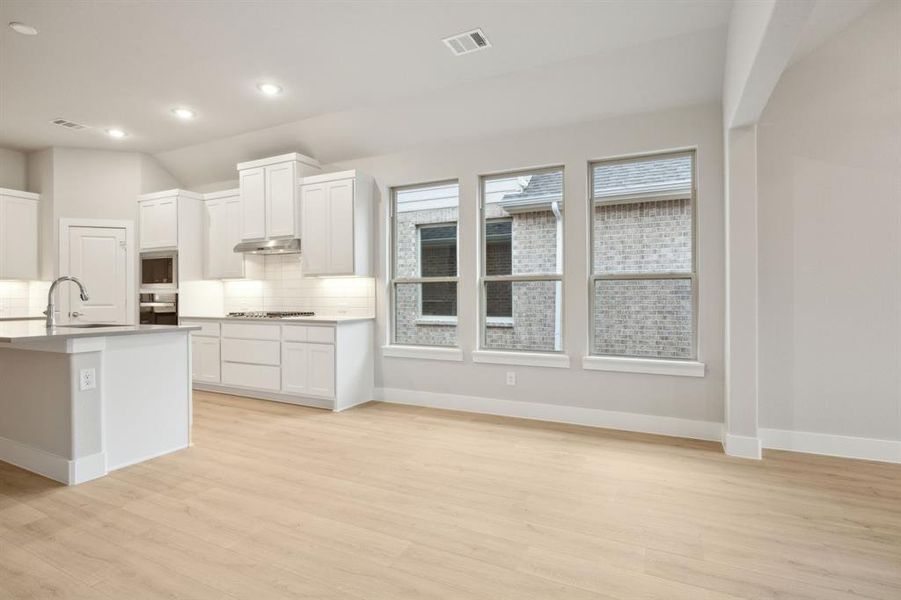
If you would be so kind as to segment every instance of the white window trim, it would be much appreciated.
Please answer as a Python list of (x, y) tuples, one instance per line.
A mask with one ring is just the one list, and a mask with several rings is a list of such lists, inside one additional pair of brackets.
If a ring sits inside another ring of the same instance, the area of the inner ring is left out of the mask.
[(382, 353), (383, 357), (399, 358), (406, 358), (458, 362), (463, 362), (463, 350), (457, 347), (423, 346), (405, 345), (386, 345), (382, 347)]
[(582, 360), (582, 369), (587, 370), (666, 375), (692, 377), (705, 377), (706, 364), (698, 361), (686, 360), (640, 358), (609, 356), (584, 356)]
[(559, 368), (570, 368), (570, 356), (560, 353), (546, 353), (510, 350), (493, 351), (489, 350), (476, 350), (471, 353), (472, 359), (474, 363), (528, 366)]

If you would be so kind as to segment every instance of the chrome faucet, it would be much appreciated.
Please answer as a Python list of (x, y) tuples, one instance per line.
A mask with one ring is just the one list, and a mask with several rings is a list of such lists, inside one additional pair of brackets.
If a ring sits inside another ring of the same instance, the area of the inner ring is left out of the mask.
[(43, 312), (46, 316), (46, 325), (47, 329), (55, 327), (56, 323), (55, 314), (55, 310), (53, 300), (53, 295), (56, 288), (61, 282), (70, 281), (74, 283), (79, 287), (80, 293), (80, 297), (82, 301), (89, 301), (89, 296), (87, 290), (81, 281), (77, 278), (73, 276), (62, 276), (55, 280), (50, 286), (48, 294), (48, 302), (47, 309)]

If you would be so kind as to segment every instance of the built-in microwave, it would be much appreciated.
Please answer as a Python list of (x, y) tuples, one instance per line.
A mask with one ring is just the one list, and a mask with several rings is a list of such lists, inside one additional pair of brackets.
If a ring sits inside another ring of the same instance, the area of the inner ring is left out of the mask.
[(168, 252), (149, 252), (141, 254), (141, 283), (140, 287), (141, 291), (167, 291), (172, 292), (177, 290), (178, 286), (177, 261), (177, 252), (172, 251)]

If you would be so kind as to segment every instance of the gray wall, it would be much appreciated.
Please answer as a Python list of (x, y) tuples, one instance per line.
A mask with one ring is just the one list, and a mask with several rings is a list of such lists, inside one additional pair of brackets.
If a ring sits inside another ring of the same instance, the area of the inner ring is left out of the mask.
[(901, 3), (886, 2), (867, 12), (862, 18), (784, 73), (762, 117), (758, 130), (760, 338), (759, 407), (761, 427), (885, 439), (901, 439), (901, 85)]
[(21, 152), (4, 148), (0, 148), (0, 187), (23, 191), (32, 191), (27, 189), (26, 155)]
[[(711, 104), (558, 127), (502, 137), (480, 139), (478, 143), (459, 143), (413, 149), (405, 152), (340, 163), (335, 168), (357, 168), (376, 177), (380, 193), (378, 322), (379, 346), (387, 342), (388, 331), (386, 222), (389, 187), (452, 179), (460, 179), (460, 295), (458, 339), (466, 357), (463, 363), (428, 361), (376, 356), (376, 386), (575, 406), (721, 422), (723, 415), (723, 346), (724, 268), (722, 119), (720, 105)], [(614, 156), (690, 147), (698, 148), (698, 207), (701, 359), (707, 363), (707, 376), (698, 378), (587, 371), (581, 369), (579, 357), (588, 354), (590, 323), (588, 312), (588, 199), (587, 178), (588, 161)], [(573, 358), (570, 369), (510, 367), (472, 363), (467, 352), (475, 348), (477, 331), (476, 234), (478, 220), (477, 195), (480, 174), (563, 164), (565, 169), (566, 212), (565, 216), (564, 351)], [(517, 371), (517, 386), (505, 386), (505, 371)]]

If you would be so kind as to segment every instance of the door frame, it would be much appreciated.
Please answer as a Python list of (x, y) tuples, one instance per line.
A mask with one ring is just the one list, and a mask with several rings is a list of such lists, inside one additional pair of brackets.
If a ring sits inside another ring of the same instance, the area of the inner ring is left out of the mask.
[[(126, 287), (128, 291), (126, 295), (126, 310), (127, 324), (134, 325), (137, 321), (136, 293), (137, 295), (136, 272), (138, 258), (135, 252), (134, 221), (127, 220), (94, 219), (76, 218), (59, 218), (57, 276), (60, 276), (62, 266), (69, 263), (69, 228), (74, 227), (82, 227), (124, 229), (126, 236), (126, 251), (129, 258), (126, 262)], [(69, 303), (68, 294), (59, 294), (57, 303), (61, 315), (69, 313)]]

